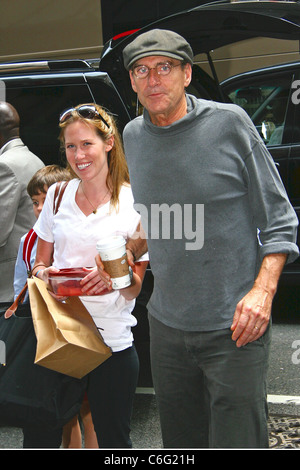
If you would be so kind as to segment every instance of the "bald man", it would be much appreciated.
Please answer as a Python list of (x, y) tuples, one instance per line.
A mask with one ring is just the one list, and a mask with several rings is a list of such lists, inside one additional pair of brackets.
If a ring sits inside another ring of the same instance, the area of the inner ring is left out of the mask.
[(0, 302), (8, 302), (13, 301), (14, 295), (13, 284), (14, 270), (20, 239), (33, 225), (35, 221), (31, 200), (27, 193), (27, 184), (36, 171), (44, 166), (43, 162), (26, 147), (19, 136), (19, 127), (20, 121), (18, 113), (14, 107), (8, 103), (4, 102), (0, 102)]

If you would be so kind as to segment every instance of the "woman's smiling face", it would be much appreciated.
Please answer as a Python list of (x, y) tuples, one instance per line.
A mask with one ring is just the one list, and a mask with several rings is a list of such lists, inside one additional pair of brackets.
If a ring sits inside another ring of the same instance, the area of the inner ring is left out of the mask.
[(97, 133), (94, 127), (86, 124), (86, 122), (76, 121), (66, 126), (64, 133), (65, 149), (68, 162), (72, 169), (81, 180), (89, 180), (101, 175), (106, 178), (108, 171), (107, 153), (111, 150), (113, 142), (113, 137), (106, 144)]

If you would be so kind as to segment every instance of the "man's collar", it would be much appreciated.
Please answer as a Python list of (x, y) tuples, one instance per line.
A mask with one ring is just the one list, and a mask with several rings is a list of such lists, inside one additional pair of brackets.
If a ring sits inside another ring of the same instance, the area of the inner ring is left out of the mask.
[(0, 155), (1, 155), (6, 151), (8, 146), (14, 141), (16, 140), (20, 140), (22, 142), (20, 138), (18, 137), (14, 137), (16, 138), (13, 138), (7, 142), (1, 147), (0, 151)]

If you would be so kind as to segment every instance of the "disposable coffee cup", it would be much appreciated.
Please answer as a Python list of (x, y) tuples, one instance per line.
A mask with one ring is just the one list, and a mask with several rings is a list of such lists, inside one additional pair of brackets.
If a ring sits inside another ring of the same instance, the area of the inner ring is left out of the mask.
[(103, 239), (98, 241), (96, 247), (99, 254), (102, 260), (104, 266), (104, 270), (110, 275), (113, 289), (121, 289), (130, 286), (131, 280), (127, 258), (126, 247), (126, 243), (125, 239), (121, 236), (115, 236), (107, 239)]

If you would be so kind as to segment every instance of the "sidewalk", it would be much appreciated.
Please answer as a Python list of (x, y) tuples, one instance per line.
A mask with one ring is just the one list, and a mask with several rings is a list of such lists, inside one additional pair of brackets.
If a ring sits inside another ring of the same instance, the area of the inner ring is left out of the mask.
[[(131, 435), (134, 449), (161, 449), (162, 445), (158, 415), (155, 397), (154, 393), (137, 393), (136, 397), (132, 422), (132, 431)], [(283, 449), (300, 448), (300, 406), (293, 403), (269, 403), (270, 416), (269, 420), (270, 438), (270, 449)], [(22, 449), (22, 430), (15, 428), (0, 428), (0, 449)], [(139, 390), (145, 392), (151, 392), (151, 390)]]

